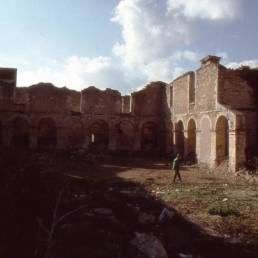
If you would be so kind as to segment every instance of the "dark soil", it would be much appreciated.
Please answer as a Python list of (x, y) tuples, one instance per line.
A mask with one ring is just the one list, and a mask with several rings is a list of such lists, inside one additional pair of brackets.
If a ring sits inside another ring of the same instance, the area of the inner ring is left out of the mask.
[[(129, 159), (121, 158), (117, 159), (105, 156), (92, 157), (82, 153), (50, 152), (17, 152), (6, 150), (1, 153), (1, 169), (0, 180), (1, 184), (0, 245), (0, 257), (11, 258), (86, 258), (134, 258), (147, 257), (136, 248), (131, 242), (137, 231), (156, 236), (160, 240), (168, 254), (168, 257), (175, 258), (181, 253), (190, 254), (194, 257), (212, 258), (225, 257), (229, 258), (258, 257), (258, 246), (255, 241), (236, 241), (221, 234), (208, 233), (201, 223), (195, 222), (183, 212), (183, 199), (177, 199), (179, 211), (176, 204), (172, 207), (169, 195), (160, 196), (156, 188), (169, 187), (170, 170), (167, 162), (142, 159)], [(170, 218), (159, 221), (159, 216), (165, 207), (175, 214)], [(151, 215), (153, 219), (143, 223), (138, 219), (141, 214)], [(192, 176), (183, 176), (187, 188), (187, 183), (194, 184)], [(185, 200), (185, 209), (192, 209)]]

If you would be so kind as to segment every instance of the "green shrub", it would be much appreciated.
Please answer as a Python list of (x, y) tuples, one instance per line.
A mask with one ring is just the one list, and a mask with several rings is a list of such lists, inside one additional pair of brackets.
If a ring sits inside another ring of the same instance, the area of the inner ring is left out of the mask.
[(240, 216), (240, 212), (236, 209), (228, 206), (214, 206), (210, 208), (209, 207), (208, 213), (211, 215), (218, 215), (222, 217), (226, 217), (231, 216), (239, 217)]

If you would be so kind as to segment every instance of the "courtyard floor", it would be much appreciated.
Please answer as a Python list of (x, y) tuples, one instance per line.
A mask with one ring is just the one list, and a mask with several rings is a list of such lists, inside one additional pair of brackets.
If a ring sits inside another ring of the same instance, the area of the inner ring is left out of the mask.
[[(3, 169), (2, 180), (2, 195), (8, 196), (3, 200), (3, 209), (10, 212), (1, 214), (1, 220), (3, 229), (7, 228), (10, 234), (6, 236), (5, 245), (1, 243), (0, 253), (6, 257), (15, 257), (17, 253), (35, 258), (48, 257), (78, 258), (83, 257), (96, 258), (104, 257), (117, 258), (148, 257), (149, 247), (138, 247), (143, 241), (139, 237), (153, 241), (153, 236), (157, 237), (167, 252), (167, 256), (156, 256), (176, 258), (185, 256), (206, 258), (228, 257), (258, 257), (258, 186), (253, 177), (246, 178), (241, 175), (226, 174), (222, 171), (213, 172), (193, 166), (182, 166), (181, 172), (183, 183), (172, 183), (173, 175), (168, 161), (164, 159), (149, 159), (102, 156), (90, 157), (83, 153), (61, 153), (56, 152), (48, 153), (40, 152), (15, 154), (15, 162), (12, 162), (14, 153), (1, 155), (0, 165)], [(168, 216), (164, 221), (161, 215), (164, 210), (169, 211)], [(35, 256), (28, 256), (31, 251)], [(4, 238), (1, 234), (0, 241)], [(17, 244), (17, 249), (12, 247)]]

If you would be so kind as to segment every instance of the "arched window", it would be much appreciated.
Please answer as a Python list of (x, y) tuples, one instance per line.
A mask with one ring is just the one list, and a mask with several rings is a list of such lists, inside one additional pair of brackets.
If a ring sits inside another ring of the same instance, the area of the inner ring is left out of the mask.
[(107, 149), (108, 149), (109, 139), (109, 128), (108, 124), (104, 121), (103, 120), (99, 120), (95, 122), (90, 126), (90, 132), (91, 146), (93, 150), (99, 151), (103, 151)]

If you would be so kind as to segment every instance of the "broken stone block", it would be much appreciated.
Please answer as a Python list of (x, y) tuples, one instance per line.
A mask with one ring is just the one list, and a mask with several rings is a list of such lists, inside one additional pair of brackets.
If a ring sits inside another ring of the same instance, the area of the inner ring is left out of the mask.
[(144, 233), (140, 233), (136, 232), (135, 234), (135, 238), (130, 243), (137, 247), (140, 252), (141, 252), (149, 258), (168, 258), (167, 252), (166, 251), (163, 245), (160, 240), (156, 237), (152, 235), (149, 235)]

